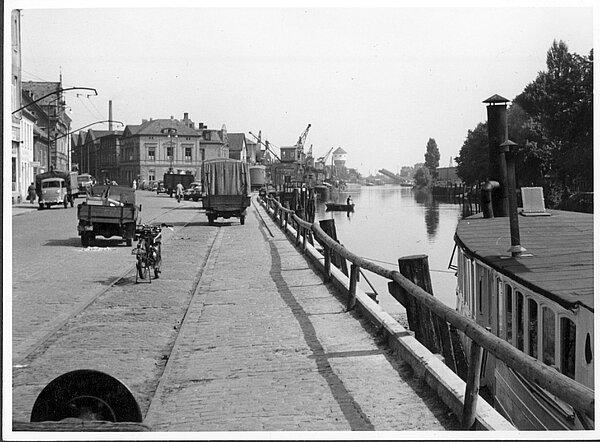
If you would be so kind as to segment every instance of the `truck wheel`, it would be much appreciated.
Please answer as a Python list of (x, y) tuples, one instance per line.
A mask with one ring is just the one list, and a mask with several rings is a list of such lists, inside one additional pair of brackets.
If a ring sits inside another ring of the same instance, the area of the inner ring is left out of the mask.
[(39, 203), (39, 205), (38, 210), (42, 210), (44, 209), (44, 205), (43, 203)]
[(245, 223), (245, 215), (241, 215), (240, 217), (240, 221), (241, 225), (244, 225)]
[(125, 239), (126, 243), (126, 246), (131, 247), (132, 245), (132, 238), (127, 238)]
[(88, 247), (89, 245), (89, 236), (88, 232), (82, 232), (81, 237), (81, 242), (83, 247)]
[(210, 225), (214, 224), (216, 217), (213, 215), (208, 215), (208, 221)]
[(65, 209), (66, 208), (68, 207), (68, 200), (66, 196), (63, 201), (63, 205)]
[(47, 208), (45, 209), (50, 209), (51, 208), (51, 204), (50, 203), (46, 203), (45, 207)]

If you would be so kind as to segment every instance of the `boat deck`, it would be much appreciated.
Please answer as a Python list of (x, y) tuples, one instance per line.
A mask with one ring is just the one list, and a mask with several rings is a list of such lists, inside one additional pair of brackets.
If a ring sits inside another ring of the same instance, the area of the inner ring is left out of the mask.
[(456, 231), (456, 241), (465, 247), (473, 256), (523, 285), (543, 294), (549, 298), (568, 308), (581, 304), (593, 312), (594, 302), (594, 285), (593, 214), (547, 210), (552, 216), (518, 216), (521, 244), (526, 250), (521, 257), (513, 258), (509, 251), (511, 245), (509, 221), (508, 217), (485, 219), (479, 214), (460, 221)]

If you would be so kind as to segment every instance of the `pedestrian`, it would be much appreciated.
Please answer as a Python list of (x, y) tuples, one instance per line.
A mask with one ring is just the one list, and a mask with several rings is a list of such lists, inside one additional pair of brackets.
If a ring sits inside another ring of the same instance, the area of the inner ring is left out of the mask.
[(136, 190), (137, 186), (137, 182), (134, 178), (132, 186), (133, 190)]
[(184, 188), (181, 182), (178, 182), (176, 186), (176, 194), (177, 202), (179, 203), (183, 194)]
[(348, 195), (346, 203), (348, 206), (352, 204), (352, 200), (350, 195)]
[(34, 183), (32, 182), (28, 188), (28, 198), (30, 202), (30, 204), (34, 204), (34, 202), (36, 198), (36, 191)]

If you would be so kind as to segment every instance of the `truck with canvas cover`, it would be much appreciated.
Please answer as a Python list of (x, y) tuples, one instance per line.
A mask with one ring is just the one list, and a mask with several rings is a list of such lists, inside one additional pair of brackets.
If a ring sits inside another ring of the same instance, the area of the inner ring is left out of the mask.
[(184, 189), (189, 188), (190, 184), (195, 181), (195, 176), (191, 174), (185, 174), (165, 173), (163, 177), (164, 188), (171, 198), (174, 193), (175, 193), (177, 184), (180, 183), (182, 184)]
[(69, 204), (74, 207), (74, 200), (78, 195), (77, 172), (70, 172), (55, 170), (36, 175), (35, 180), (35, 186), (38, 199), (39, 209), (49, 208), (54, 205), (63, 205), (66, 209)]
[(78, 233), (81, 237), (82, 246), (86, 247), (92, 244), (97, 236), (108, 238), (119, 235), (125, 241), (127, 246), (131, 246), (135, 233), (135, 229), (138, 222), (138, 215), (142, 207), (135, 204), (135, 191), (131, 188), (124, 186), (97, 185), (91, 188), (90, 193), (87, 197), (85, 202), (78, 205)]
[(250, 178), (249, 169), (247, 163), (232, 159), (214, 159), (204, 161), (202, 169), (202, 182), (205, 195), (203, 199), (203, 203), (209, 223), (213, 224), (217, 217), (222, 217), (227, 219), (231, 217), (238, 217), (242, 226), (245, 222), (246, 210), (250, 203)]

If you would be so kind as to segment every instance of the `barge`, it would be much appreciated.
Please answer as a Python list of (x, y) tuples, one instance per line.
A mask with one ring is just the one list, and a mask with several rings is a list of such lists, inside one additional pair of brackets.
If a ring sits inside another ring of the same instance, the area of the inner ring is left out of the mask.
[[(457, 310), (478, 323), (526, 354), (544, 363), (593, 391), (594, 387), (594, 287), (593, 214), (548, 210), (549, 216), (519, 216), (521, 245), (526, 249), (518, 256), (512, 256), (510, 249), (509, 217), (485, 218), (480, 214), (461, 220), (458, 225), (455, 236), (457, 251)], [(594, 421), (540, 387), (526, 380), (506, 365), (489, 354), (484, 354), (480, 378), (481, 394), (519, 430), (585, 430), (594, 428)], [(469, 347), (470, 339), (464, 339), (465, 347)]]

